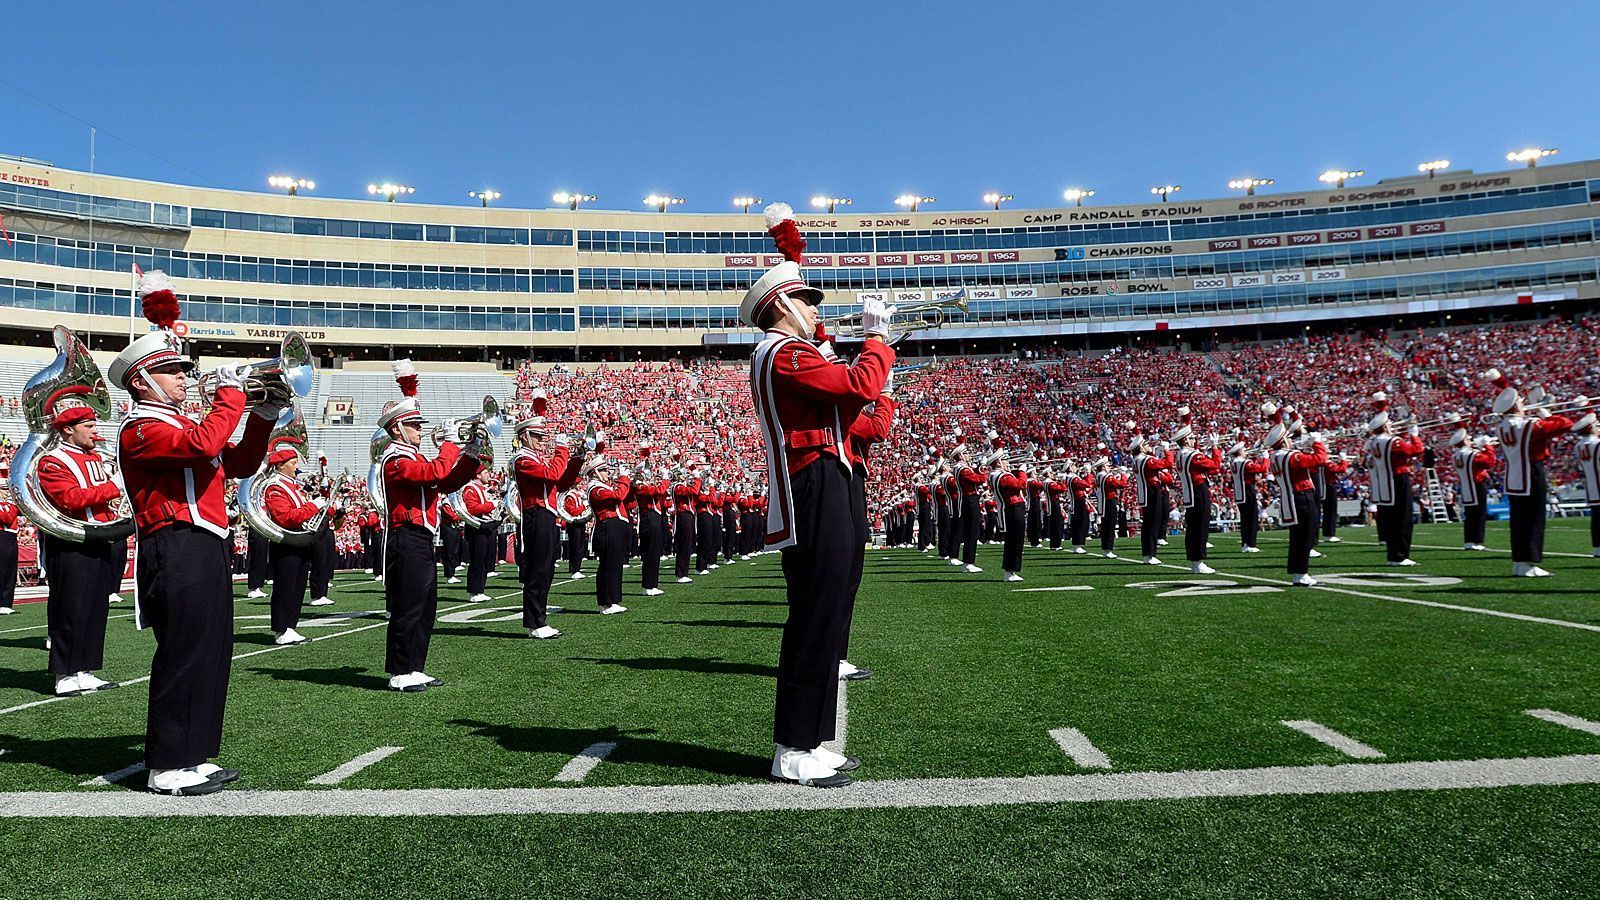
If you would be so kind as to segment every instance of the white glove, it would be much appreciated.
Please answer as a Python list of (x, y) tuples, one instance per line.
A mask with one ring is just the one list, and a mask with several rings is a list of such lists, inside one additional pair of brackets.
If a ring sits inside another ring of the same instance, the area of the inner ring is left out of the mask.
[(317, 508), (319, 511), (327, 508), (327, 501), (322, 498), (312, 498), (309, 502), (309, 504)]
[(242, 391), (244, 387), (244, 380), (249, 370), (247, 365), (221, 365), (215, 371), (216, 380), (219, 389), (223, 387), (231, 387)]
[(890, 330), (890, 323), (896, 307), (876, 297), (872, 297), (864, 301), (862, 312), (862, 332), (868, 336), (877, 336), (886, 340)]
[(459, 435), (460, 427), (460, 420), (456, 418), (445, 419), (442, 424), (444, 439), (453, 443)]
[(1324, 443), (1324, 435), (1319, 431), (1309, 433), (1309, 440), (1313, 443)]
[(1548, 418), (1551, 414), (1550, 408), (1541, 406), (1536, 408), (1535, 413), (1537, 417), (1541, 419)]
[(1407, 431), (1407, 435), (1411, 437), (1417, 437), (1421, 431), (1417, 425), (1412, 424)]

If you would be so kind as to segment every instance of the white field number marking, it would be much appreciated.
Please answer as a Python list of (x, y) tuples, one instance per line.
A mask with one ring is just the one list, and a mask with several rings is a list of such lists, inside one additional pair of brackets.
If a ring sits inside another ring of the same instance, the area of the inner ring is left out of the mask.
[(1265, 585), (1240, 586), (1236, 581), (1221, 579), (1182, 579), (1141, 582), (1127, 584), (1128, 588), (1158, 591), (1157, 597), (1177, 597), (1257, 594), (1282, 592), (1283, 588)]
[(514, 606), (464, 609), (438, 618), (442, 623), (460, 624), (500, 622), (522, 619), (522, 606)]
[(1438, 587), (1460, 584), (1463, 580), (1455, 577), (1402, 573), (1378, 572), (1353, 572), (1349, 573), (1317, 574), (1316, 579), (1320, 582), (1339, 585), (1374, 588), (1397, 587)]

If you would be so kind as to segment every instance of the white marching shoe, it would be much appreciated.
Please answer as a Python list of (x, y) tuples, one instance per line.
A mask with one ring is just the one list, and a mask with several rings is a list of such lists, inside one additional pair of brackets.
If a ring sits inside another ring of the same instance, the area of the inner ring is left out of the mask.
[(1191, 565), (1191, 573), (1197, 575), (1206, 575), (1215, 574), (1215, 569), (1203, 562), (1193, 562)]
[(961, 565), (961, 561), (957, 558), (946, 558), (946, 562), (951, 565), (956, 566)]
[(1148, 556), (1143, 558), (1143, 563), (1149, 565), (1162, 565), (1161, 560), (1154, 556)]
[(309, 605), (316, 607), (332, 605), (333, 601), (329, 598), (325, 596), (311, 600)]
[(197, 796), (213, 793), (224, 788), (225, 782), (215, 781), (197, 771), (194, 767), (177, 769), (149, 770), (147, 777), (147, 789), (154, 793), (175, 796)]
[(278, 645), (284, 645), (306, 643), (309, 639), (300, 634), (292, 628), (290, 628), (276, 635), (274, 643)]
[(540, 639), (549, 639), (559, 637), (563, 632), (548, 625), (537, 628), (528, 630), (529, 637)]
[(715, 563), (711, 563), (708, 569), (715, 570), (719, 568), (719, 564)]
[(1600, 547), (1596, 547), (1592, 549), (1592, 557), (1600, 558)]
[(113, 593), (108, 596), (108, 603), (120, 603), (122, 600), (121, 594)]
[(11, 615), (15, 613), (15, 608), (8, 606), (0, 607), (0, 615)]
[(76, 674), (58, 676), (56, 680), (55, 689), (56, 696), (69, 697), (77, 696), (84, 692), (79, 682)]
[(363, 570), (364, 574), (368, 574), (369, 575), (373, 574), (373, 569), (369, 567)]
[(1113, 551), (1105, 551), (1103, 554), (1103, 558), (1110, 559), (1117, 559), (1120, 557)]
[(601, 609), (600, 612), (603, 615), (613, 615), (628, 612), (627, 608), (619, 604), (611, 604)]
[(581, 580), (587, 577), (585, 573), (580, 571), (569, 574), (571, 579), (577, 580)]
[(984, 569), (974, 564), (968, 564), (964, 567), (966, 572), (971, 573), (981, 573)]
[(1259, 547), (1251, 545), (1241, 546), (1241, 552), (1248, 554), (1258, 553), (1261, 552)]
[(1020, 582), (1024, 580), (1020, 574), (1015, 572), (1007, 572), (1003, 581), (1010, 582)]
[(267, 597), (266, 593), (258, 588), (259, 589), (253, 589), (248, 592), (246, 596), (247, 599), (258, 599)]
[(696, 574), (703, 577), (709, 575), (710, 569), (701, 569), (697, 570)]
[(1291, 586), (1299, 586), (1306, 587), (1315, 586), (1318, 582), (1313, 578), (1307, 574), (1297, 574), (1292, 577), (1291, 582)]
[(1208, 540), (1205, 545), (1207, 549), (1211, 549), (1215, 547), (1214, 543)]
[(1551, 577), (1551, 573), (1535, 564), (1527, 563), (1518, 563), (1516, 566), (1515, 577)]
[(664, 594), (663, 590), (659, 588), (650, 588), (643, 591), (643, 596), (658, 596)]
[(1086, 554), (1087, 552), (1085, 547), (1077, 545), (1074, 545), (1071, 552), (1075, 554)]
[(688, 576), (684, 576), (677, 579), (677, 583), (684, 584), (691, 583), (692, 579)]
[(119, 687), (118, 683), (104, 680), (89, 672), (79, 672), (76, 677), (79, 689), (86, 693)]
[(1398, 561), (1389, 561), (1388, 566), (1405, 567), (1418, 566), (1417, 562), (1409, 558)]
[(852, 783), (852, 779), (827, 764), (810, 750), (802, 750), (776, 744), (771, 770), (771, 777), (776, 780), (789, 782), (812, 787), (841, 787)]
[(468, 602), (476, 604), (488, 602), (490, 598), (487, 594), (481, 593), (472, 595), (468, 598)]
[(1336, 536), (1330, 536), (1323, 539), (1325, 542), (1332, 543), (1342, 543), (1343, 539), (1341, 537), (1334, 535)]
[(452, 576), (446, 580), (446, 584), (452, 585), (460, 583), (461, 579), (456, 576)]
[(1324, 554), (1318, 550), (1314, 549), (1308, 551), (1309, 558), (1323, 558)]

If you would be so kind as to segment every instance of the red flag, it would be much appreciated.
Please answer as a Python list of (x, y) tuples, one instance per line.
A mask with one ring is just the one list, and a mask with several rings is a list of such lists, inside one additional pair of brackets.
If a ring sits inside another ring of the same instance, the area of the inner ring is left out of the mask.
[(3, 215), (0, 215), (0, 237), (3, 237), (8, 246), (15, 246), (4, 226)]

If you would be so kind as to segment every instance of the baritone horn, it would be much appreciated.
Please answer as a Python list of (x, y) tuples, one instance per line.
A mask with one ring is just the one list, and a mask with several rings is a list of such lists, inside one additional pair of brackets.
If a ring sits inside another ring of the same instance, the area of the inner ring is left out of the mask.
[[(962, 288), (951, 296), (938, 300), (919, 303), (896, 309), (891, 317), (889, 343), (896, 343), (913, 331), (939, 328), (956, 313), (964, 314), (968, 309), (966, 289)], [(852, 329), (859, 334), (863, 315), (859, 312), (839, 316), (823, 318), (822, 321), (833, 329), (842, 331)]]
[(492, 395), (486, 395), (483, 399), (481, 412), (469, 418), (456, 420), (456, 430), (454, 434), (449, 433), (444, 422), (434, 428), (431, 436), (436, 447), (447, 441), (463, 444), (469, 443), (480, 427), (490, 435), (497, 438), (502, 434), (502, 417), (499, 404)]
[[(267, 399), (269, 391), (277, 384), (282, 384), (297, 398), (304, 398), (310, 395), (314, 380), (314, 369), (308, 344), (298, 332), (289, 332), (282, 340), (278, 358), (246, 364), (245, 389), (248, 404), (254, 405)], [(212, 403), (216, 387), (215, 372), (202, 375), (199, 380), (199, 388), (202, 396), (208, 404)]]

